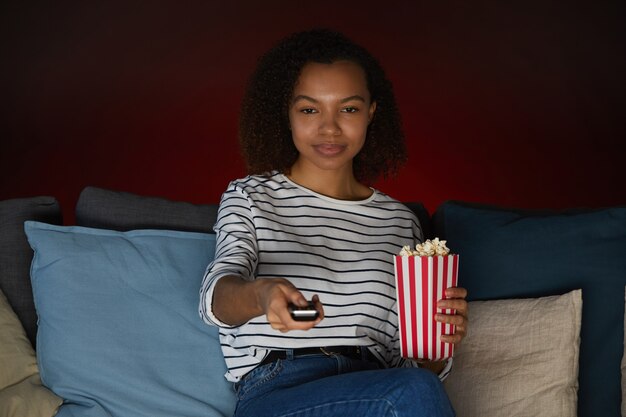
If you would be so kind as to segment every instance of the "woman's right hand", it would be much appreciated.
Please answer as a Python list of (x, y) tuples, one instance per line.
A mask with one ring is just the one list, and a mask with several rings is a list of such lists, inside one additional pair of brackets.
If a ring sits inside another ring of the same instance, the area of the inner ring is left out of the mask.
[(284, 333), (293, 330), (308, 330), (318, 324), (324, 317), (324, 312), (323, 307), (317, 295), (313, 296), (312, 300), (319, 315), (317, 319), (312, 321), (296, 321), (292, 318), (287, 305), (291, 302), (297, 306), (305, 307), (308, 303), (306, 299), (302, 294), (290, 281), (280, 278), (270, 278), (268, 279), (260, 279), (254, 282), (260, 286), (257, 291), (258, 303), (272, 328)]
[(318, 324), (324, 317), (324, 310), (318, 296), (314, 295), (312, 299), (320, 317), (313, 321), (296, 321), (292, 319), (288, 307), (290, 302), (298, 306), (307, 306), (307, 301), (300, 291), (288, 280), (281, 278), (265, 278), (247, 281), (238, 276), (228, 275), (219, 279), (215, 288), (212, 301), (212, 311), (219, 320), (226, 324), (233, 326), (241, 325), (258, 316), (265, 315), (272, 328), (284, 332), (292, 330), (307, 330)]

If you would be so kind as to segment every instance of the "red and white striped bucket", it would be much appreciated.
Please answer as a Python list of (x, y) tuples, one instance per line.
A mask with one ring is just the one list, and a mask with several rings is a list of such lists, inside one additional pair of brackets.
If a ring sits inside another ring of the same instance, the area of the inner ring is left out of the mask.
[[(459, 255), (448, 255), (446, 256), (394, 256), (396, 283), (397, 309), (399, 321), (401, 353), (402, 357), (437, 361), (453, 357), (454, 344), (440, 342), (440, 335), (445, 334), (453, 334), (455, 330), (455, 325), (436, 322), (433, 317), (438, 311), (436, 305), (437, 301), (444, 298), (444, 289), (457, 286), (458, 278)], [(454, 314), (453, 310), (447, 309), (440, 312), (448, 314)]]

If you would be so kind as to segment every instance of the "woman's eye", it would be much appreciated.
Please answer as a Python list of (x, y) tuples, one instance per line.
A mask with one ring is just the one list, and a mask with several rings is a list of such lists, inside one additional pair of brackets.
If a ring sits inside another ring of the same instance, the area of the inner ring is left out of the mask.
[(344, 112), (349, 113), (355, 113), (359, 111), (359, 109), (355, 107), (347, 107), (341, 110)]
[(312, 114), (316, 112), (316, 110), (311, 108), (306, 108), (299, 111), (305, 114)]

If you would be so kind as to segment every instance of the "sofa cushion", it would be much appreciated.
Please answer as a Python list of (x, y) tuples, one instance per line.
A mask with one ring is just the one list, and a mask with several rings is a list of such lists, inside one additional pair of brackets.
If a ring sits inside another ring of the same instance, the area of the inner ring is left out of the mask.
[(53, 416), (63, 401), (41, 384), (35, 353), (20, 322), (8, 302), (2, 291), (0, 289), (0, 370), (0, 416), (8, 417), (31, 416)]
[(451, 202), (440, 205), (434, 217), (435, 233), (447, 240), (450, 248), (460, 255), (459, 283), (468, 289), (468, 301), (541, 296), (561, 294), (578, 288), (582, 289), (584, 307), (582, 317), (579, 377), (578, 416), (619, 415), (621, 398), (620, 364), (623, 351), (624, 330), (623, 326), (624, 308), (623, 292), (626, 279), (626, 208), (614, 208), (560, 212), (526, 212)]
[[(80, 226), (109, 229), (123, 231), (138, 229), (164, 229), (210, 233), (214, 233), (213, 228), (216, 220), (218, 204), (203, 205), (165, 199), (160, 197), (142, 196), (131, 193), (115, 191), (94, 187), (86, 187), (80, 194), (76, 208), (76, 224)], [(404, 204), (416, 214), (421, 224), (425, 238), (432, 238), (430, 215), (422, 203), (410, 202)]]
[(217, 214), (217, 206), (193, 204), (187, 202), (173, 201), (163, 198), (142, 196), (130, 193), (108, 190), (95, 187), (87, 187), (80, 193), (75, 212), (77, 225), (82, 226), (123, 231), (135, 229), (166, 229), (186, 231), (212, 233)]
[[(624, 331), (625, 335), (624, 344), (624, 353), (622, 359), (621, 367), (622, 381), (622, 397), (621, 412), (623, 417), (626, 417), (626, 310), (625, 308), (624, 325)], [(625, 306), (626, 304), (626, 286), (625, 288)]]
[(582, 302), (580, 289), (563, 295), (539, 298), (484, 301), (469, 302), (469, 332), (455, 353), (454, 368), (445, 382), (445, 388), (459, 417), (493, 417), (521, 415), (575, 417), (577, 401), (577, 380)]
[(405, 205), (415, 213), (420, 223), (421, 228), (423, 233), (424, 239), (430, 239), (434, 237), (432, 233), (431, 217), (427, 210), (423, 204), (419, 202), (406, 202)]
[(152, 230), (121, 232), (80, 227), (63, 227), (28, 221), (25, 227), (29, 241), (35, 252), (32, 269), (32, 278), (35, 302), (40, 318), (38, 349), (41, 377), (45, 384), (67, 401), (59, 411), (58, 417), (78, 415), (123, 417), (136, 415), (157, 416), (231, 416), (234, 404), (234, 393), (224, 377), (226, 370), (218, 339), (218, 329), (204, 324), (198, 314), (199, 289), (205, 268), (214, 255), (215, 236), (208, 234)]
[(0, 201), (0, 287), (23, 326), (31, 343), (34, 344), (37, 330), (37, 317), (33, 302), (29, 271), (33, 253), (27, 242), (24, 232), (24, 220), (36, 220), (49, 223), (62, 224), (61, 210), (57, 200), (52, 197), (41, 196), (37, 197)]

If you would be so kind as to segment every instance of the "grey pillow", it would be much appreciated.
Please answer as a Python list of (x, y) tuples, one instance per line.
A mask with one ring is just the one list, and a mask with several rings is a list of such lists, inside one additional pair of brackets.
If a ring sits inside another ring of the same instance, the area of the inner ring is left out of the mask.
[[(136, 229), (164, 229), (210, 233), (214, 233), (213, 227), (216, 221), (218, 204), (203, 205), (165, 199), (160, 197), (144, 196), (125, 192), (115, 191), (94, 187), (86, 187), (80, 194), (76, 208), (76, 224), (80, 226), (126, 231)], [(425, 238), (433, 238), (430, 217), (428, 212), (422, 203), (409, 202), (404, 204), (416, 214), (420, 222)]]
[(62, 224), (62, 217), (59, 203), (55, 198), (46, 196), (5, 200), (0, 202), (0, 288), (7, 298), (10, 305), (18, 317), (31, 343), (35, 345), (37, 326), (37, 317), (33, 301), (32, 289), (30, 279), (30, 267), (33, 255), (33, 251), (28, 244), (24, 230), (24, 222), (29, 219), (58, 225)]
[(88, 227), (125, 231), (135, 229), (167, 229), (183, 231), (214, 233), (213, 228), (216, 220), (217, 210), (217, 205), (198, 205), (186, 202), (173, 201), (164, 198), (139, 196), (135, 194), (109, 190), (93, 187), (87, 187), (80, 193), (75, 212), (77, 225)]

